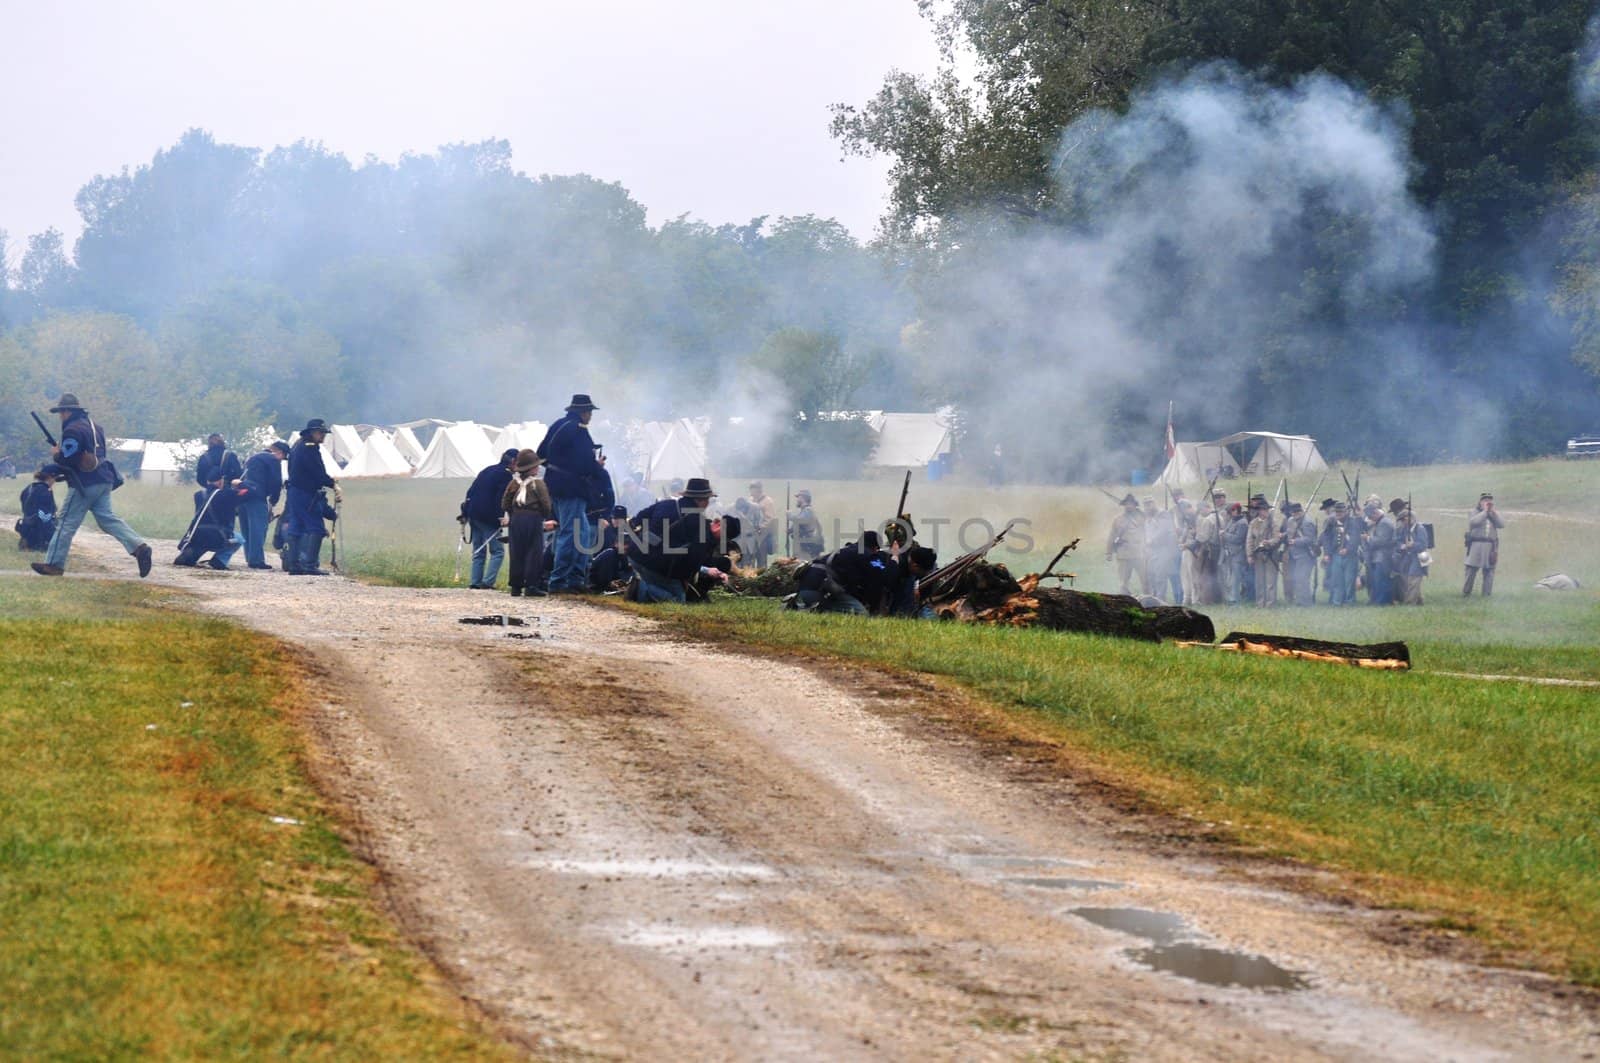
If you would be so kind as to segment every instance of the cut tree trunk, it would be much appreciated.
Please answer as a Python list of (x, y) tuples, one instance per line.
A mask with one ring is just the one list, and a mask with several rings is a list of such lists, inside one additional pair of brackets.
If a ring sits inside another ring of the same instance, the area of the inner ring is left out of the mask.
[(934, 604), (935, 614), (943, 618), (990, 624), (1080, 632), (1155, 642), (1167, 638), (1210, 642), (1216, 636), (1210, 617), (1185, 608), (1169, 606), (1146, 608), (1131, 596), (1079, 592), (1062, 588), (1041, 588), (1037, 576), (1025, 576), (1018, 582), (1003, 566), (979, 562), (961, 575), (952, 595)]
[(1320, 660), (1334, 660), (1379, 668), (1378, 662), (1390, 662), (1389, 667), (1408, 668), (1410, 663), (1409, 647), (1405, 642), (1389, 642), (1373, 644), (1351, 644), (1288, 636), (1232, 631), (1219, 642), (1218, 649), (1236, 645), (1241, 652), (1253, 652)]

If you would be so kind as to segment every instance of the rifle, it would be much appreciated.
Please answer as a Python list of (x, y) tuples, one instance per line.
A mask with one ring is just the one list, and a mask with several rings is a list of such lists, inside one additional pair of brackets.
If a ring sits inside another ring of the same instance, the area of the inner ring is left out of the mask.
[(30, 415), (43, 434), (52, 449), (58, 449), (59, 445), (57, 441), (36, 412), (30, 410)]
[(1097, 489), (1103, 494), (1104, 494), (1119, 506), (1122, 505), (1122, 500), (1114, 494), (1108, 491), (1102, 486), (1096, 485)]
[(886, 535), (886, 539), (890, 542), (899, 542), (902, 546), (909, 540), (911, 532), (911, 524), (905, 511), (911, 480), (911, 470), (907, 469), (893, 520)]
[(1325, 469), (1323, 475), (1312, 489), (1306, 503), (1309, 506), (1315, 503), (1315, 497), (1327, 477), (1327, 473)]
[(1347, 491), (1347, 500), (1353, 511), (1359, 512), (1359, 500), (1349, 478), (1341, 467), (1339, 470), (1344, 481)]
[(792, 504), (791, 491), (792, 483), (786, 481), (785, 518), (785, 540), (784, 557), (793, 557), (792, 544), (792, 520), (788, 517), (792, 510)]
[(342, 498), (336, 494), (335, 501), (335, 515), (332, 528), (329, 535), (330, 543), (330, 567), (336, 572), (340, 571), (338, 559), (338, 534), (342, 519)]

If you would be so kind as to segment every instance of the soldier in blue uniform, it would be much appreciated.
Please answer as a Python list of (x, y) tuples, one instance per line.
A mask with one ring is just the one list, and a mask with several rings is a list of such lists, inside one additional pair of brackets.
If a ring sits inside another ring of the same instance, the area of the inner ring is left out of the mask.
[(42, 553), (47, 549), (54, 532), (57, 507), (52, 488), (56, 478), (51, 468), (47, 466), (39, 469), (20, 495), (22, 518), (16, 523), (16, 530), (21, 538), (20, 549)]
[(147, 576), (152, 566), (152, 548), (121, 518), (112, 511), (111, 493), (121, 482), (114, 465), (106, 460), (105, 435), (74, 395), (67, 393), (50, 410), (61, 417), (61, 438), (52, 456), (51, 471), (68, 482), (69, 488), (45, 561), (33, 563), (32, 569), (41, 575), (58, 576), (63, 574), (73, 538), (87, 515), (93, 514), (101, 530), (117, 539), (136, 561), (140, 578)]
[(549, 587), (550, 593), (586, 593), (588, 589), (588, 564), (597, 545), (597, 531), (589, 515), (598, 494), (600, 477), (606, 476), (603, 455), (599, 454), (587, 427), (597, 407), (586, 394), (574, 394), (563, 417), (551, 424), (536, 453), (545, 461), (545, 480), (553, 501), (557, 526), (555, 534), (553, 566)]
[(472, 554), (469, 587), (473, 589), (494, 589), (504, 560), (505, 546), (500, 537), (500, 530), (506, 514), (503, 502), (506, 490), (513, 478), (513, 467), (519, 452), (515, 447), (502, 452), (498, 463), (480, 470), (467, 492), (459, 510), (469, 526)]
[(336, 501), (343, 499), (336, 482), (327, 471), (320, 447), (328, 432), (324, 419), (314, 418), (301, 430), (288, 458), (288, 485), (283, 525), (289, 573), (295, 575), (328, 575), (319, 566), (320, 543), (326, 535), (326, 527), (323, 522), (330, 512), (323, 491), (332, 487)]
[(238, 455), (227, 448), (224, 438), (219, 433), (212, 433), (207, 440), (207, 449), (198, 458), (196, 468), (196, 481), (199, 487), (194, 496), (197, 515), (209, 495), (210, 489), (225, 488), (243, 476), (242, 466)]
[(712, 565), (719, 552), (726, 553), (706, 509), (715, 495), (708, 480), (691, 477), (680, 497), (657, 502), (634, 515), (635, 537), (627, 546), (637, 585), (630, 585), (630, 598), (643, 603), (666, 601), (683, 603), (686, 599), (687, 586), (702, 577), (720, 583), (726, 581), (726, 574)]
[(264, 450), (252, 456), (245, 464), (240, 486), (243, 493), (237, 510), (243, 532), (246, 561), (249, 568), (259, 570), (271, 569), (265, 560), (266, 532), (271, 519), (271, 510), (278, 504), (283, 488), (282, 463), (290, 454), (289, 443), (276, 440)]

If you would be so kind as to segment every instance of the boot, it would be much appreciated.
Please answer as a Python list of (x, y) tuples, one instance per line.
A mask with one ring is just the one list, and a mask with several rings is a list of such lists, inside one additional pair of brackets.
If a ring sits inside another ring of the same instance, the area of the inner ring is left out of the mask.
[(1491, 596), (1494, 574), (1494, 569), (1490, 568), (1485, 568), (1482, 575), (1482, 594), (1485, 598)]

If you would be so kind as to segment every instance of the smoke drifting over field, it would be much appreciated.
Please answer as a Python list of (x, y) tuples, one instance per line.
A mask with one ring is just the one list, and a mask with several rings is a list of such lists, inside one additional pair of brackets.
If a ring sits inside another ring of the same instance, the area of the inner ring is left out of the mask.
[[(1310, 431), (1395, 408), (1372, 410), (1342, 356), (1380, 352), (1391, 382), (1425, 371), (1410, 324), (1398, 309), (1431, 279), (1433, 225), (1408, 192), (1408, 163), (1401, 121), (1340, 81), (1319, 76), (1276, 90), (1229, 70), (1214, 68), (1143, 93), (1122, 117), (1093, 112), (1064, 131), (1054, 165), (1073, 222), (1065, 227), (1030, 225), (1003, 239), (993, 238), (994, 218), (971, 219), (973, 229), (987, 229), (944, 270), (933, 326), (940, 372), (964, 373), (973, 389), (973, 431), (992, 435), (1026, 468), (1122, 479), (1128, 461), (1151, 451), (1171, 400), (1178, 411), (1180, 439), (1241, 428)], [(1273, 411), (1273, 389), (1327, 391), (1331, 415), (1323, 424), (1241, 424), (1245, 411)]]

